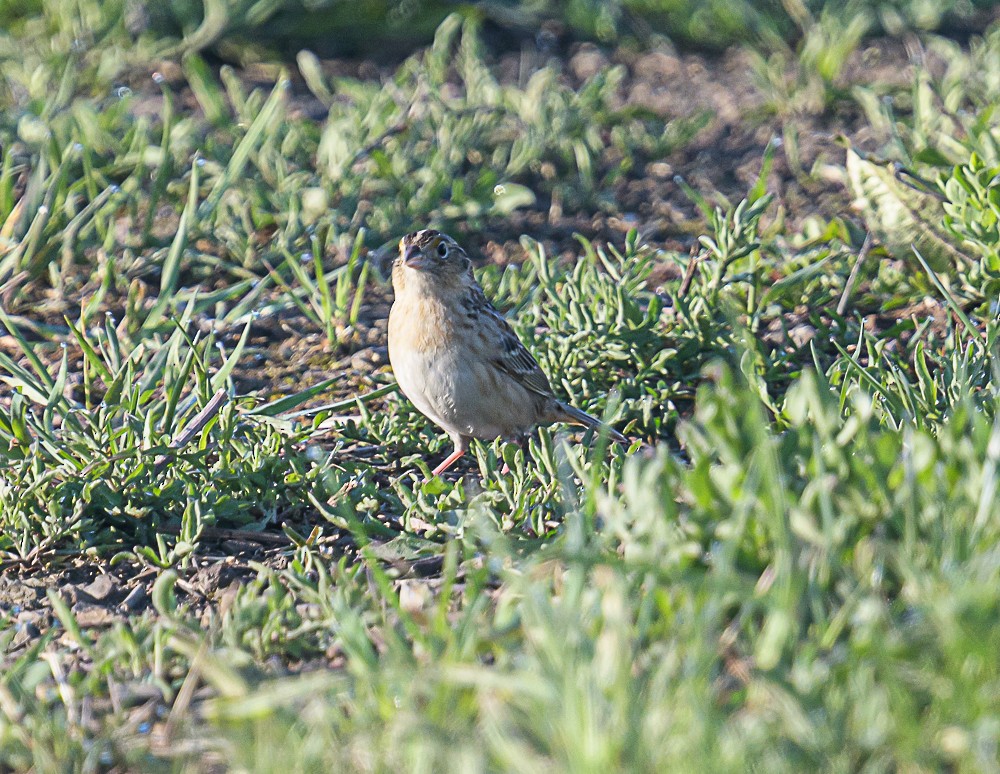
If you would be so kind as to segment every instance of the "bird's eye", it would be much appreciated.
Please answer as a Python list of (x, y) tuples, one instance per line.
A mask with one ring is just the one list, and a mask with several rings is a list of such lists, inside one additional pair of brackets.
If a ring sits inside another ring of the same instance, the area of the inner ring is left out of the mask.
[(440, 242), (437, 247), (437, 253), (440, 258), (445, 258), (448, 253), (448, 247), (444, 242)]

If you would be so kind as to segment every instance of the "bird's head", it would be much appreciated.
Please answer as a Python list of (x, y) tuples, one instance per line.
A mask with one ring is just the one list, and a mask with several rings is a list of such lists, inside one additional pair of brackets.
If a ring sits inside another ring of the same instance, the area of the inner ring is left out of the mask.
[(396, 262), (397, 266), (406, 271), (415, 271), (441, 279), (457, 279), (471, 273), (472, 263), (468, 256), (455, 240), (443, 233), (432, 229), (425, 229), (408, 234), (401, 239), (399, 245), (399, 257)]

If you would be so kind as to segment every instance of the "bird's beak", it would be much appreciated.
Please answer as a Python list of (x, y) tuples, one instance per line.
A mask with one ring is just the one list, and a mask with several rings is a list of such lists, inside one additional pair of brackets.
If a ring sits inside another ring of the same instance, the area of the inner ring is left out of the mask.
[(420, 249), (414, 245), (408, 245), (403, 249), (402, 256), (402, 261), (405, 267), (419, 270), (427, 266), (426, 261)]

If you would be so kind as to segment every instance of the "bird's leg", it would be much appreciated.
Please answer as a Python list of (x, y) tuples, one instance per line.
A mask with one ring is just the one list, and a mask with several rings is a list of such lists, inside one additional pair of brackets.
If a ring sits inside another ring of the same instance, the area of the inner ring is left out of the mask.
[(459, 446), (456, 446), (455, 450), (438, 465), (432, 472), (431, 476), (434, 477), (439, 475), (446, 470), (465, 453), (465, 449)]

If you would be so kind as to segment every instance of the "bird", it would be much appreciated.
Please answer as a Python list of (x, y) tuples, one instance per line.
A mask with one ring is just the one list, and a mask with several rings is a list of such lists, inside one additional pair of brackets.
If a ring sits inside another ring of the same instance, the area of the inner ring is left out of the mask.
[(473, 263), (464, 249), (450, 236), (434, 229), (422, 229), (403, 236), (391, 272), (394, 297), (388, 321), (388, 351), (391, 367), (401, 390), (417, 409), (450, 436), (455, 448), (431, 473), (432, 478), (445, 472), (469, 449), (471, 440), (518, 440), (536, 426), (564, 422), (604, 430), (614, 442), (628, 444), (625, 436), (583, 411), (557, 399), (543, 370), (501, 314), (492, 306), (473, 274)]

